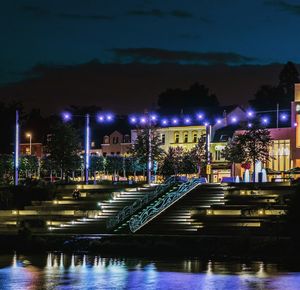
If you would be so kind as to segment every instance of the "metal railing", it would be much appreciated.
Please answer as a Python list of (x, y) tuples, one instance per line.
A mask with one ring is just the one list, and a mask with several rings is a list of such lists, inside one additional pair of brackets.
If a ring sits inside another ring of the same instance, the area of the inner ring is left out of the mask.
[(133, 233), (137, 231), (146, 224), (174, 203), (196, 187), (204, 181), (200, 179), (194, 179), (182, 184), (177, 190), (169, 192), (167, 195), (159, 199), (142, 211), (137, 215), (133, 217), (129, 220), (129, 228)]
[(157, 186), (154, 191), (146, 193), (143, 197), (137, 200), (132, 204), (123, 208), (117, 215), (113, 217), (108, 220), (106, 225), (108, 229), (111, 229), (116, 227), (127, 219), (133, 214), (155, 199), (157, 197), (168, 190), (178, 182), (178, 180), (175, 176), (171, 176), (162, 184)]

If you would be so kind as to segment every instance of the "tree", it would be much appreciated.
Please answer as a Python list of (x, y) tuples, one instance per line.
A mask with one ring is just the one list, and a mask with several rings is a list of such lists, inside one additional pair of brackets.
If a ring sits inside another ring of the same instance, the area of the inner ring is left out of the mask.
[(271, 138), (269, 130), (265, 128), (261, 128), (255, 125), (249, 130), (244, 130), (243, 134), (237, 135), (231, 140), (229, 142), (223, 151), (224, 157), (229, 161), (233, 163), (253, 163), (254, 174), (255, 176), (255, 165), (256, 161), (260, 161), (264, 163), (270, 159), (269, 152), (269, 148), (271, 144)]
[(47, 145), (47, 150), (49, 154), (50, 159), (56, 167), (60, 169), (61, 173), (61, 177), (66, 176), (67, 171), (73, 171), (78, 169), (78, 162), (80, 159), (78, 153), (80, 149), (79, 143), (80, 144), (78, 135), (76, 130), (68, 124), (64, 124), (58, 123), (52, 131), (50, 140)]
[(31, 177), (32, 175), (33, 174), (37, 172), (38, 168), (38, 160), (36, 156), (30, 155), (22, 155), (20, 159), (20, 174), (26, 177)]
[(182, 172), (183, 152), (184, 152), (183, 148), (178, 146), (179, 147), (169, 147), (168, 152), (166, 153), (161, 161), (160, 168), (160, 174), (161, 174), (165, 177), (173, 175), (177, 175)]
[(290, 104), (294, 97), (294, 84), (299, 82), (299, 74), (295, 66), (292, 62), (287, 62), (289, 63), (285, 64), (279, 75), (279, 81), (277, 85), (263, 85), (259, 88), (255, 94), (255, 98), (249, 101), (250, 105), (259, 110), (270, 110), (270, 104), (274, 104), (274, 110), (276, 104), (279, 104), (280, 108), (288, 109), (290, 108)]
[(5, 183), (10, 179), (12, 178), (13, 174), (13, 167), (14, 169), (13, 160), (13, 156), (8, 154), (3, 154), (1, 155), (0, 156), (0, 181), (4, 182)]
[[(151, 126), (152, 127), (147, 127), (140, 129), (137, 130), (137, 137), (129, 151), (132, 157), (136, 158), (141, 164), (147, 164), (148, 160), (148, 156), (150, 152), (151, 155), (152, 162), (154, 160), (159, 161), (163, 155), (164, 151), (163, 150), (160, 146), (161, 145), (161, 141), (159, 136), (155, 127)], [(151, 142), (151, 147), (149, 147), (149, 135), (150, 137)], [(151, 150), (148, 149), (151, 148)]]
[(292, 62), (288, 61), (285, 65), (279, 75), (279, 82), (278, 87), (282, 88), (284, 93), (285, 98), (290, 100), (291, 101), (293, 100), (294, 94), (294, 84), (299, 82), (299, 74), (295, 66)]
[(200, 109), (209, 113), (213, 113), (217, 112), (219, 107), (219, 103), (216, 95), (210, 93), (208, 88), (203, 85), (199, 85), (197, 82), (186, 89), (182, 89), (178, 88), (174, 89), (168, 89), (164, 92), (161, 93), (158, 97), (158, 102), (159, 110), (161, 114), (179, 114), (183, 112), (186, 113), (196, 113)]
[(207, 164), (207, 159), (206, 144), (206, 140), (205, 136), (200, 136), (202, 137), (198, 138), (198, 143), (194, 146), (196, 147), (192, 148), (190, 153), (191, 155), (192, 160), (193, 160), (198, 171), (199, 176), (201, 175), (201, 171)]

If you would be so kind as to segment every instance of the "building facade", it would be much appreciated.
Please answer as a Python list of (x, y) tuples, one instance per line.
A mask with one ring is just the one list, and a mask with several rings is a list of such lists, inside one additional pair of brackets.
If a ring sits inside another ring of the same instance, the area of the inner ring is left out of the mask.
[(130, 135), (128, 134), (123, 134), (119, 131), (115, 131), (110, 134), (103, 137), (103, 143), (101, 144), (102, 152), (103, 156), (112, 155), (118, 155), (125, 156), (128, 154), (131, 147), (131, 142)]

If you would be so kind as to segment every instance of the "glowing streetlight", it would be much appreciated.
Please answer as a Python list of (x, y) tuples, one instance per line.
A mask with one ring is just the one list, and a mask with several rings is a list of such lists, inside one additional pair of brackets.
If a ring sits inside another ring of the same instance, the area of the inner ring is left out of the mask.
[(29, 138), (29, 155), (33, 154), (32, 153), (32, 134), (30, 133), (26, 133), (26, 137)]

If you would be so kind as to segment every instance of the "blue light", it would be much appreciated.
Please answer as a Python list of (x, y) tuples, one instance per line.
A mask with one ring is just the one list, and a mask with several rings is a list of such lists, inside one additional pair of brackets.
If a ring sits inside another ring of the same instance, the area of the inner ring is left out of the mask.
[(266, 125), (269, 123), (269, 119), (267, 117), (263, 117), (262, 119), (262, 123)]
[(238, 122), (237, 121), (237, 116), (236, 118), (235, 116), (231, 118), (231, 122), (234, 123)]
[(156, 121), (157, 120), (157, 116), (155, 115), (151, 115), (150, 118), (151, 121)]
[(141, 117), (140, 122), (141, 124), (145, 124), (147, 121), (146, 117)]
[(172, 124), (177, 125), (178, 123), (178, 119), (177, 118), (173, 118), (172, 120)]
[(221, 119), (217, 119), (216, 122), (217, 124), (221, 124), (222, 122), (222, 120)]
[(252, 123), (248, 123), (248, 128), (252, 128)]
[(197, 119), (199, 120), (203, 120), (204, 116), (204, 114), (200, 113), (197, 114)]
[(133, 117), (130, 118), (130, 122), (131, 124), (135, 124), (137, 122), (137, 118), (133, 116)]
[(254, 117), (254, 112), (252, 110), (248, 110), (250, 111), (247, 111), (247, 116), (251, 118), (252, 117)]
[(167, 119), (163, 119), (162, 122), (163, 125), (167, 125), (168, 124), (168, 120)]
[(110, 122), (111, 121), (113, 121), (113, 115), (111, 114), (107, 114), (106, 116), (106, 120)]
[(287, 121), (288, 119), (288, 118), (287, 114), (281, 114), (280, 118), (282, 122), (283, 121)]
[(297, 127), (297, 122), (294, 122), (294, 127)]
[(102, 114), (98, 114), (97, 117), (96, 116), (98, 122), (104, 122), (105, 120), (105, 116)]
[(67, 122), (71, 120), (71, 113), (67, 112), (63, 112), (62, 115), (63, 121)]
[(185, 118), (184, 121), (185, 124), (190, 124), (191, 123), (191, 119), (189, 118)]
[(209, 122), (204, 122), (204, 126), (207, 126), (205, 127), (209, 126)]

